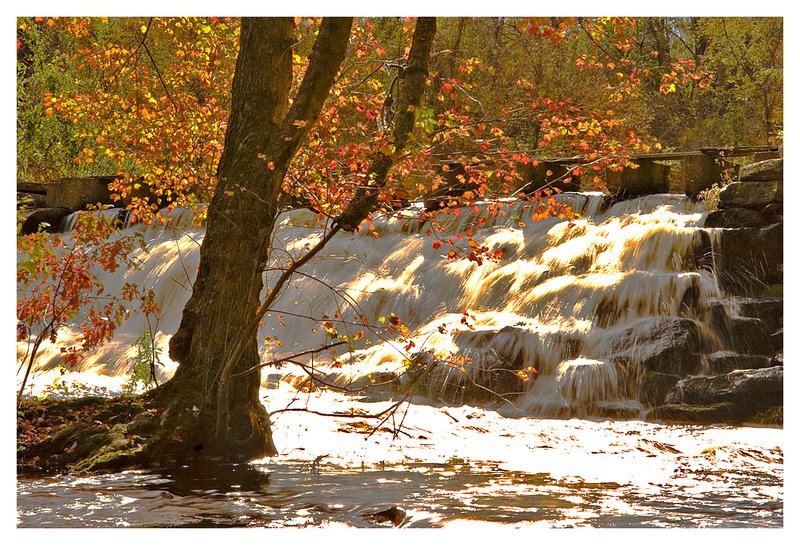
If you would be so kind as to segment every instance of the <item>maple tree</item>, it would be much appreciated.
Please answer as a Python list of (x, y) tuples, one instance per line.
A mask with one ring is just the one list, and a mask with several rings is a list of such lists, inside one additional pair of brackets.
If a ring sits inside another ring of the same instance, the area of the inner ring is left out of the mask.
[(57, 343), (58, 332), (81, 314), (87, 318), (80, 325), (80, 333), (75, 344), (60, 347), (65, 363), (72, 367), (93, 349), (112, 338), (115, 330), (130, 314), (135, 300), (138, 304), (138, 311), (146, 315), (156, 311), (152, 290), (126, 283), (119, 295), (107, 294), (103, 285), (98, 278), (98, 271), (114, 272), (119, 268), (132, 268), (136, 266), (135, 248), (141, 247), (141, 241), (132, 236), (118, 237), (118, 228), (107, 216), (96, 213), (84, 215), (78, 218), (73, 229), (64, 237), (41, 232), (20, 236), (18, 242), (17, 280), (19, 293), (17, 308), (17, 341), (28, 342), (28, 350), (22, 358), (20, 366), (26, 369), (19, 392), (22, 395), (41, 346), (45, 342)]

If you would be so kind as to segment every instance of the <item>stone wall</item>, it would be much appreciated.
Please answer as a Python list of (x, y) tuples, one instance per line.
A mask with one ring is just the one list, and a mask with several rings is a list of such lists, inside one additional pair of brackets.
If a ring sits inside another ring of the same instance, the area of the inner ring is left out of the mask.
[(108, 185), (115, 180), (114, 175), (82, 178), (64, 178), (46, 183), (31, 183), (21, 182), (17, 184), (17, 193), (18, 207), (25, 206), (20, 212), (23, 221), (22, 234), (33, 233), (40, 229), (50, 232), (56, 232), (63, 218), (75, 211), (84, 210), (89, 206), (105, 205), (120, 206), (121, 204), (112, 199)]

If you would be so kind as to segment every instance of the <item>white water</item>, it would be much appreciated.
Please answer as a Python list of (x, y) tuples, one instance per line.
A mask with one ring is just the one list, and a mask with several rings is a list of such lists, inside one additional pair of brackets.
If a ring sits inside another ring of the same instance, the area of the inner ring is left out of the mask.
[[(661, 318), (679, 315), (686, 290), (698, 292), (699, 306), (721, 294), (710, 272), (687, 270), (684, 261), (695, 240), (695, 230), (705, 217), (701, 206), (679, 195), (655, 195), (617, 203), (604, 212), (602, 194), (560, 194), (579, 217), (570, 221), (554, 217), (535, 222), (522, 202), (508, 202), (498, 215), (486, 214), (486, 205), (441, 218), (446, 229), (438, 235), (443, 240), (471, 230), (477, 243), (504, 253), (498, 262), (478, 264), (466, 259), (446, 260), (447, 245), (437, 250), (412, 211), (375, 221), (371, 231), (337, 235), (285, 290), (259, 332), (263, 358), (277, 358), (321, 346), (327, 340), (321, 322), (330, 318), (344, 334), (360, 329), (347, 324), (362, 315), (374, 328), (353, 352), (339, 355), (340, 368), (327, 370), (338, 384), (361, 383), (377, 373), (402, 374), (412, 351), (433, 349), (435, 357), (451, 354), (466, 356), (466, 374), (447, 366), (434, 373), (441, 382), (465, 380), (493, 360), (522, 363), (522, 368), (534, 367), (538, 373), (515, 404), (523, 413), (555, 416), (592, 413), (597, 406), (630, 404), (632, 374), (622, 372), (612, 361), (620, 332), (635, 325), (644, 330)], [(140, 252), (141, 268), (100, 276), (108, 292), (115, 293), (125, 282), (152, 288), (161, 309), (154, 338), (163, 350), (167, 376), (176, 368), (166, 355), (169, 337), (176, 331), (196, 273), (204, 230), (193, 228), (191, 211), (172, 211), (167, 226), (134, 225), (125, 232), (140, 231), (147, 241), (147, 252)], [(137, 339), (147, 322), (136, 314), (124, 323), (112, 341), (89, 356), (76, 370), (115, 378), (129, 373)], [(274, 235), (274, 265), (285, 260), (287, 255), (299, 256), (323, 236), (316, 217), (305, 209), (282, 214)], [(407, 353), (381, 325), (393, 313), (408, 326), (417, 346)], [(45, 346), (39, 360), (45, 369), (60, 363), (59, 345)], [(289, 365), (279, 370), (268, 368), (264, 375), (291, 377), (306, 376)], [(59, 337), (61, 347), (75, 337), (75, 330), (66, 330)], [(463, 310), (470, 312), (469, 328), (461, 323)], [(319, 358), (311, 363), (318, 367), (332, 362)]]

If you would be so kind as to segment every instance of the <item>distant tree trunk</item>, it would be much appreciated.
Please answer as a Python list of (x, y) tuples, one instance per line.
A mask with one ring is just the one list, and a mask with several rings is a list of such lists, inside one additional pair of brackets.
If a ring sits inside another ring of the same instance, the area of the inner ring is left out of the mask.
[(396, 100), (397, 108), (392, 135), (394, 153), (388, 154), (381, 150), (377, 151), (372, 157), (365, 186), (360, 187), (346, 209), (336, 221), (337, 225), (345, 230), (354, 231), (375, 207), (380, 190), (386, 185), (388, 174), (394, 163), (394, 157), (404, 149), (415, 124), (415, 110), (420, 104), (424, 92), (430, 64), (430, 55), (436, 31), (436, 19), (420, 17), (417, 21), (407, 62), (400, 75), (400, 87), (399, 96)]
[[(226, 407), (218, 408), (218, 386), (231, 349), (243, 343), (243, 348), (233, 367), (236, 371), (249, 369), (259, 363), (257, 336), (248, 332), (247, 326), (259, 307), (263, 270), (268, 257), (270, 236), (279, 210), (276, 204), (282, 180), (292, 158), (318, 116), (343, 59), (350, 34), (352, 18), (324, 18), (301, 85), (290, 109), (289, 98), (292, 75), (293, 20), (289, 18), (244, 18), (242, 24), (239, 53), (233, 82), (231, 115), (218, 171), (218, 185), (209, 207), (206, 234), (201, 248), (199, 269), (191, 297), (184, 310), (180, 326), (170, 343), (170, 357), (180, 364), (173, 378), (154, 393), (167, 409), (162, 421), (164, 429), (160, 447), (164, 456), (184, 459), (196, 454), (228, 460), (244, 460), (275, 454), (268, 415), (258, 396), (261, 377), (256, 373), (245, 375), (228, 386)], [(218, 429), (218, 410), (225, 410), (224, 430)]]

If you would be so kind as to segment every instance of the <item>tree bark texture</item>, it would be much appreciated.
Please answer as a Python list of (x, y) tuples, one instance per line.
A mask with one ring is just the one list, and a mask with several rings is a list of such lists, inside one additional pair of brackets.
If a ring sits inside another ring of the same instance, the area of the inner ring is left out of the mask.
[[(343, 60), (353, 19), (347, 18), (324, 18), (305, 75), (291, 108), (289, 99), (292, 76), (293, 19), (289, 18), (245, 18), (242, 22), (240, 44), (233, 84), (231, 114), (218, 171), (218, 185), (209, 207), (206, 233), (200, 252), (200, 264), (191, 297), (184, 310), (180, 326), (170, 343), (170, 357), (180, 364), (174, 377), (157, 392), (168, 408), (165, 416), (167, 443), (184, 454), (210, 455), (227, 460), (243, 460), (276, 454), (266, 411), (259, 398), (260, 375), (251, 373), (224, 384), (224, 407), (219, 407), (219, 383), (232, 372), (246, 370), (259, 363), (257, 335), (248, 332), (247, 326), (258, 310), (271, 233), (279, 211), (277, 201), (281, 183), (291, 160), (317, 117)], [(223, 430), (218, 430), (218, 411), (223, 411)], [(231, 366), (227, 365), (233, 350), (237, 355)]]

